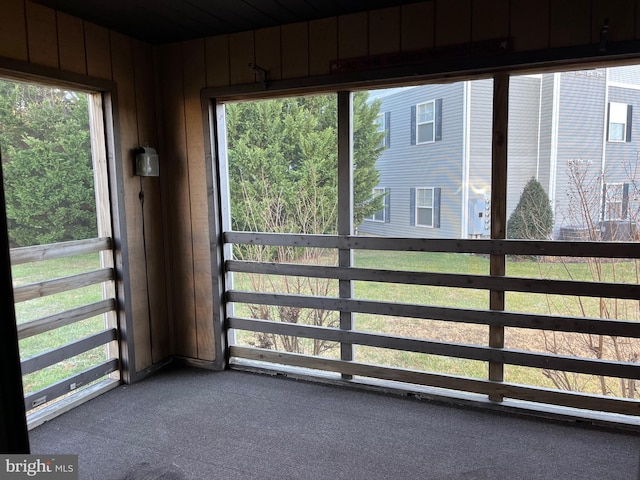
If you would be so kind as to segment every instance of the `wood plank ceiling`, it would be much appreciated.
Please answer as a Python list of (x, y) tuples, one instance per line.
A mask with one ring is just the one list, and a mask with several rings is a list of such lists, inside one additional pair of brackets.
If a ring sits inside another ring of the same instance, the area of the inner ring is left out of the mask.
[(207, 36), (225, 34), (358, 12), (412, 3), (419, 0), (81, 0), (33, 0), (38, 3), (126, 34), (153, 44), (160, 44)]

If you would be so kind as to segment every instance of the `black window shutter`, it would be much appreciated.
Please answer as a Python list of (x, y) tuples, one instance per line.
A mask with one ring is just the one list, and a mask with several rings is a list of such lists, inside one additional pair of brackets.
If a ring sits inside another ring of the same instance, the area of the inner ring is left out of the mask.
[(607, 108), (606, 128), (606, 136), (605, 141), (610, 141), (609, 133), (610, 121), (611, 123), (610, 116), (610, 109), (611, 103), (608, 103)]
[(434, 188), (433, 207), (433, 228), (440, 228), (440, 215), (441, 193), (441, 188)]
[(629, 208), (629, 183), (624, 183), (623, 186), (623, 192), (621, 210), (621, 217), (622, 219), (626, 219), (628, 218)]
[(410, 121), (411, 127), (411, 145), (416, 145), (416, 106), (414, 105), (412, 106), (411, 107), (411, 123)]
[(384, 209), (384, 219), (385, 223), (390, 223), (390, 188), (385, 188)]
[(626, 142), (631, 142), (632, 132), (632, 105), (627, 105), (627, 115), (626, 136)]
[(410, 225), (415, 227), (416, 223), (416, 189), (411, 187), (410, 192)]
[(436, 99), (435, 102), (435, 141), (442, 141), (442, 99)]
[(388, 111), (389, 112), (385, 112), (385, 145), (387, 148), (390, 147), (390, 112)]

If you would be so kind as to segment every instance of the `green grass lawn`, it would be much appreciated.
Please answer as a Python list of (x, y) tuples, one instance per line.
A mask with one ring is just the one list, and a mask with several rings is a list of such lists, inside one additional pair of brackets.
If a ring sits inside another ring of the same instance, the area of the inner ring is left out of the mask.
[[(488, 345), (488, 326), (374, 315), (355, 314), (356, 330), (463, 344)], [(363, 268), (471, 274), (487, 274), (490, 269), (488, 257), (478, 255), (418, 252), (356, 251), (355, 265)], [(490, 295), (485, 290), (406, 285), (355, 281), (355, 297), (362, 299), (463, 308), (488, 309)], [(487, 379), (487, 366), (484, 362), (376, 348), (356, 346), (356, 359), (366, 363)], [(574, 298), (508, 292), (506, 297), (507, 309), (511, 311), (571, 315), (599, 316), (600, 299), (581, 299), (581, 304)], [(22, 285), (100, 268), (98, 254), (91, 254), (13, 267), (14, 286)], [(18, 324), (102, 299), (101, 285), (96, 285), (61, 294), (41, 298), (16, 305)], [(290, 279), (287, 287), (282, 277), (235, 274), (235, 288), (240, 289), (337, 296), (338, 283), (334, 280)], [(99, 316), (20, 341), (21, 358), (25, 359), (105, 329), (103, 317)], [(25, 392), (30, 393), (107, 359), (106, 347), (98, 348), (24, 377)], [(536, 278), (581, 279), (592, 278), (592, 265), (583, 262), (566, 264), (540, 262), (530, 259), (509, 260), (508, 274), (520, 277)], [(545, 352), (545, 340), (540, 332), (522, 329), (506, 328), (506, 347)], [(511, 382), (548, 387), (555, 387), (543, 370), (513, 366), (505, 366), (505, 379)], [(637, 266), (633, 261), (614, 264), (602, 264), (598, 274), (603, 280), (630, 281), (637, 278)], [(574, 376), (573, 383), (581, 391), (598, 392), (599, 381), (598, 377)], [(626, 308), (627, 319), (639, 320), (638, 302), (621, 302), (618, 306)], [(255, 336), (251, 332), (238, 332), (239, 344), (256, 344)], [(302, 309), (299, 323), (313, 324), (315, 311)], [(246, 305), (236, 305), (236, 315), (260, 317)], [(268, 319), (279, 319), (277, 308), (271, 307), (265, 311)], [(334, 346), (321, 354), (335, 359), (339, 351)], [(302, 340), (301, 344), (308, 354), (313, 350), (313, 342)], [(320, 263), (330, 265), (335, 264), (335, 258), (328, 256)], [(335, 313), (327, 319), (336, 323), (338, 317)], [(640, 345), (630, 345), (636, 353), (640, 350)], [(617, 380), (609, 380), (614, 391)], [(579, 335), (572, 342), (584, 341)], [(575, 350), (583, 353), (584, 345)]]
[[(88, 254), (14, 266), (12, 272), (14, 286), (24, 285), (94, 270), (100, 268), (99, 254)], [(16, 317), (19, 324), (67, 310), (76, 307), (102, 300), (102, 285), (95, 285), (71, 291), (40, 298), (16, 304)], [(104, 330), (104, 317), (101, 315), (21, 340), (19, 344), (21, 359), (26, 359), (98, 332)], [(31, 393), (97, 364), (107, 359), (106, 346), (102, 346), (23, 377), (25, 394)]]
[[(354, 266), (383, 270), (436, 272), (486, 275), (489, 271), (489, 257), (480, 255), (420, 252), (355, 251)], [(356, 330), (407, 337), (476, 345), (488, 345), (488, 326), (364, 314), (355, 314)], [(408, 285), (370, 282), (354, 282), (355, 297), (362, 299), (458, 308), (489, 309), (489, 292), (485, 290)], [(610, 281), (638, 284), (638, 266), (636, 262), (603, 263), (596, 265), (585, 262), (550, 262), (543, 259), (508, 258), (507, 274), (513, 277)], [(368, 363), (479, 378), (487, 378), (488, 368), (484, 362), (376, 348), (356, 346), (356, 360)], [(598, 298), (580, 298), (567, 296), (506, 292), (507, 311), (575, 316), (600, 317), (602, 304)], [(235, 289), (259, 290), (286, 293), (318, 294), (317, 288), (291, 290), (284, 285), (283, 277), (235, 274)], [(539, 331), (506, 327), (505, 332), (506, 347), (537, 352), (549, 352), (547, 338)], [(556, 386), (544, 370), (509, 365), (505, 366), (505, 381), (552, 388)], [(584, 336), (566, 333), (556, 353), (580, 355), (593, 359), (593, 353), (585, 344)], [(600, 386), (599, 377), (570, 374), (571, 384), (581, 391), (599, 394)], [(617, 301), (618, 319), (640, 320), (640, 312), (637, 301)], [(249, 332), (238, 332), (239, 344), (255, 344), (255, 336)], [(337, 296), (337, 281), (328, 281), (323, 291), (329, 296)], [(254, 316), (246, 305), (236, 305), (236, 315)], [(272, 307), (265, 310), (268, 318), (279, 320), (278, 308)], [(640, 352), (640, 341), (626, 347), (631, 354)], [(616, 379), (606, 379), (612, 393), (619, 390)], [(305, 318), (312, 318), (311, 311), (303, 311), (299, 323), (311, 323)], [(326, 265), (335, 265), (335, 258), (326, 258), (318, 263)], [(324, 354), (335, 358), (336, 351), (329, 351)], [(604, 354), (613, 357), (613, 346)]]

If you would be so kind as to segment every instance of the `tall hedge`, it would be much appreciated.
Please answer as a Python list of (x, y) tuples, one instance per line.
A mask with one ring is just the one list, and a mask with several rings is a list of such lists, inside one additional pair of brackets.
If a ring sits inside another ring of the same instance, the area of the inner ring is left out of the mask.
[(0, 137), (10, 242), (12, 246), (23, 246), (97, 237), (97, 222), (93, 180), (87, 95), (52, 88), (0, 80)]
[(521, 195), (519, 202), (509, 218), (507, 225), (507, 238), (518, 239), (546, 239), (550, 237), (553, 227), (553, 213), (548, 195), (540, 183), (533, 177), (525, 186)]

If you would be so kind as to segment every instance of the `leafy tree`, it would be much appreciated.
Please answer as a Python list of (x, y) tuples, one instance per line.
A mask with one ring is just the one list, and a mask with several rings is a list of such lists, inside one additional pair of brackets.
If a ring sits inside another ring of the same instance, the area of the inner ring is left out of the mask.
[[(335, 95), (312, 96), (232, 104), (227, 106), (230, 182), (233, 228), (239, 230), (308, 233), (336, 233), (337, 227), (337, 104)], [(371, 199), (371, 192), (378, 182), (379, 175), (374, 164), (382, 151), (381, 142), (382, 134), (377, 131), (374, 121), (379, 111), (380, 102), (367, 103), (367, 92), (354, 94), (354, 224), (358, 224), (364, 219), (382, 208), (382, 198)]]
[(380, 196), (376, 198), (371, 198), (372, 190), (379, 184), (379, 172), (374, 166), (384, 147), (380, 145), (385, 133), (378, 132), (377, 127), (374, 123), (380, 111), (381, 100), (367, 103), (368, 93), (364, 92), (354, 94), (353, 102), (354, 114), (353, 154), (354, 170), (353, 177), (354, 205), (354, 225), (360, 225), (365, 217), (370, 217), (383, 208), (383, 198)]
[(95, 237), (97, 233), (96, 211), (94, 194), (87, 97), (73, 92), (19, 83), (0, 81), (0, 135), (10, 240), (14, 246), (40, 244)]
[[(337, 106), (336, 96), (320, 95), (227, 105), (228, 150), (232, 225), (234, 230), (321, 234), (335, 234), (337, 230)], [(368, 103), (366, 93), (356, 93), (354, 97), (354, 225), (382, 208), (382, 198), (371, 199), (371, 192), (378, 183), (378, 173), (374, 165), (381, 152), (382, 134), (378, 132), (374, 122), (380, 107), (379, 102)], [(336, 328), (339, 324), (339, 314), (331, 310), (261, 305), (246, 305), (252, 317), (285, 322)], [(321, 296), (336, 296), (336, 282), (329, 279), (316, 279), (299, 277), (276, 280), (264, 275), (250, 275), (247, 280), (255, 291), (284, 291), (288, 293)], [(332, 260), (322, 257), (327, 254), (318, 249), (301, 249), (250, 245), (236, 249), (236, 255), (246, 259), (261, 261), (292, 261), (310, 263), (321, 263)], [(260, 347), (317, 355), (336, 347), (333, 342), (257, 332), (249, 342)]]
[(550, 236), (553, 226), (553, 213), (549, 198), (543, 187), (536, 179), (532, 178), (525, 186), (518, 203), (511, 215), (507, 223), (507, 238), (520, 239), (546, 239)]

